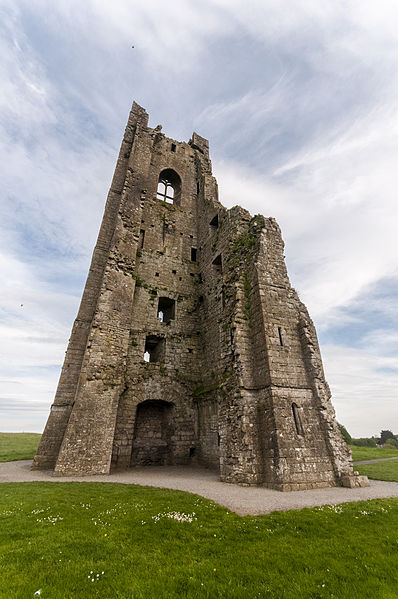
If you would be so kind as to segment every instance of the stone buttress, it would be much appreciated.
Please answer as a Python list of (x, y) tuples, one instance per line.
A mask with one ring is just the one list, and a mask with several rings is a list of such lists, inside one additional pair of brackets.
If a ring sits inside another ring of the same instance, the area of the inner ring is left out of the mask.
[(146, 465), (201, 464), (218, 470), (222, 481), (250, 485), (262, 485), (284, 491), (336, 485), (357, 486), (367, 482), (353, 473), (350, 452), (340, 435), (325, 379), (314, 325), (288, 280), (280, 231), (275, 219), (253, 216), (239, 206), (227, 211), (218, 200), (217, 183), (212, 173), (207, 140), (194, 133), (188, 144), (165, 137), (160, 126), (150, 129), (146, 111), (134, 103), (129, 117), (79, 312), (75, 321), (53, 405), (32, 468), (54, 470), (54, 475), (108, 474), (112, 469)]

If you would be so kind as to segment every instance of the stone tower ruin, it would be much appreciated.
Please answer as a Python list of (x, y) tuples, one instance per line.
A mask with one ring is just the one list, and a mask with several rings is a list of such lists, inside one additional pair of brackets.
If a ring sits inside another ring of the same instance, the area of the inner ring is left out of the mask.
[(253, 217), (239, 205), (227, 211), (218, 200), (217, 184), (212, 172), (207, 140), (195, 133), (187, 144), (165, 137), (160, 127), (149, 128), (147, 111), (134, 103), (129, 117), (78, 315), (74, 323), (54, 403), (32, 467), (36, 469), (54, 469), (54, 475), (108, 474), (112, 469), (142, 465), (201, 464), (219, 471), (221, 481), (289, 490), (339, 485), (353, 486), (362, 483), (352, 470), (349, 451), (340, 434), (324, 376), (315, 329), (307, 311), (289, 282), (283, 255), (284, 246), (276, 220), (258, 215)]

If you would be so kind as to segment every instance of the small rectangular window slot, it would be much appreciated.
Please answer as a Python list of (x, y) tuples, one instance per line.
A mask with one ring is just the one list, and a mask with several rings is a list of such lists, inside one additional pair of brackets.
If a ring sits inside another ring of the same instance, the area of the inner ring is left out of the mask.
[(218, 215), (217, 213), (210, 222), (210, 226), (214, 228), (214, 229), (218, 228), (219, 224), (219, 220)]
[(145, 234), (145, 230), (141, 229), (140, 232), (139, 237), (139, 241), (138, 246), (139, 244), (139, 248), (143, 249), (144, 245)]
[(282, 332), (282, 328), (280, 327), (278, 327), (278, 334), (281, 347), (282, 346), (284, 345), (283, 341)]
[(213, 266), (213, 270), (217, 273), (221, 274), (222, 272), (222, 255), (220, 254), (213, 260), (212, 264)]
[(159, 273), (157, 271), (155, 274), (156, 277), (159, 277)]
[(191, 250), (191, 261), (196, 262), (197, 260), (197, 249), (192, 247)]
[(200, 192), (200, 185), (198, 181), (196, 184), (196, 188), (197, 194), (198, 196)]
[(304, 430), (302, 424), (300, 412), (300, 410), (296, 403), (292, 403), (292, 411), (296, 429), (297, 434), (301, 436), (305, 435), (304, 434)]
[(188, 236), (192, 239), (193, 239), (193, 235), (191, 234)]
[(199, 295), (198, 301), (199, 299), (199, 303), (203, 303), (204, 299), (205, 298), (201, 295), (200, 297)]
[(195, 273), (190, 273), (190, 276), (193, 277), (195, 276)]
[(188, 348), (188, 353), (192, 353), (193, 351), (193, 349), (192, 348)]
[(176, 274), (176, 270), (172, 270), (172, 274)]
[(172, 143), (171, 146), (171, 150), (172, 152), (176, 152), (176, 144)]
[(190, 457), (194, 457), (196, 452), (196, 448), (195, 447), (191, 447), (189, 450), (189, 455)]
[(144, 359), (145, 362), (160, 362), (164, 360), (165, 350), (165, 339), (154, 335), (150, 335), (146, 337)]
[(165, 324), (169, 324), (171, 320), (175, 319), (175, 300), (171, 299), (167, 297), (159, 297), (158, 306), (158, 311), (157, 315), (160, 321)]
[(179, 277), (179, 281), (183, 280), (182, 279), (182, 277)]

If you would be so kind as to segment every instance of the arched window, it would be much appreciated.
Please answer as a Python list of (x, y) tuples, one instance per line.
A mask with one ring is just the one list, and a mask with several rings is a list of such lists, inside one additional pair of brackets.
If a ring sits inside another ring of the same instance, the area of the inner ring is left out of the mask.
[(296, 403), (292, 403), (292, 411), (296, 429), (297, 434), (303, 436), (304, 432), (301, 420), (300, 412), (298, 407)]
[(159, 178), (157, 190), (157, 198), (168, 203), (173, 204), (179, 204), (180, 200), (181, 190), (181, 180), (178, 174), (174, 170), (170, 169), (165, 169), (160, 173)]

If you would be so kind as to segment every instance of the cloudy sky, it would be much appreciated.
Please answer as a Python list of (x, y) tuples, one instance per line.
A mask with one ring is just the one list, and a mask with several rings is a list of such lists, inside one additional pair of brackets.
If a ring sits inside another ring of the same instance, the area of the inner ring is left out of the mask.
[(0, 261), (1, 274), (0, 317), (0, 431), (42, 431), (54, 395), (69, 334), (78, 307), (127, 116), (133, 99), (149, 111), (151, 127), (161, 123), (166, 136), (188, 141), (193, 130), (209, 139), (214, 173), (218, 180), (221, 200), (228, 207), (239, 204), (254, 212), (276, 217), (282, 228), (290, 277), (315, 322), (338, 418), (354, 436), (370, 436), (386, 428), (398, 433), (398, 236), (398, 5), (395, 0), (255, 0), (84, 0), (0, 0), (0, 158), (1, 180)]

